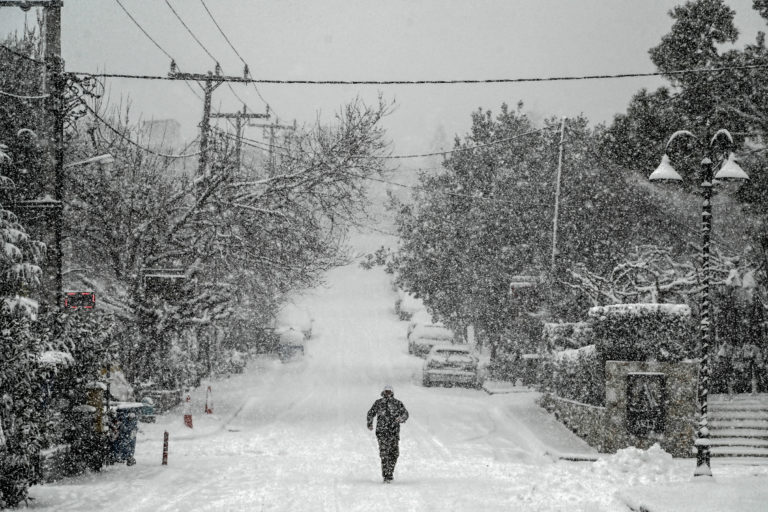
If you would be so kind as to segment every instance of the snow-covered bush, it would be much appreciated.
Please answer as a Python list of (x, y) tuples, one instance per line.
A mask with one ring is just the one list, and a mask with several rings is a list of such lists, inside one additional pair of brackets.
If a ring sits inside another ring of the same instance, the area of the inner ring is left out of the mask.
[(0, 437), (0, 507), (14, 507), (27, 498), (28, 488), (35, 479), (35, 464), (43, 439), (41, 428), (43, 417), (40, 410), (40, 363), (37, 355), (41, 352), (41, 344), (39, 338), (32, 333), (30, 328), (31, 320), (22, 313), (10, 314), (5, 312), (0, 315), (0, 352), (2, 359), (0, 366)]
[(26, 498), (28, 488), (35, 478), (34, 470), (42, 439), (41, 431), (39, 362), (38, 357), (42, 349), (40, 340), (30, 330), (37, 313), (37, 302), (29, 296), (39, 283), (42, 272), (37, 264), (46, 250), (43, 244), (32, 239), (13, 213), (2, 207), (17, 193), (15, 184), (7, 175), (18, 172), (13, 159), (17, 155), (0, 141), (0, 254), (0, 354), (2, 361), (0, 368), (0, 508), (16, 506)]
[(569, 349), (555, 353), (550, 357), (542, 360), (537, 378), (541, 390), (552, 393), (560, 397), (592, 405), (604, 405), (605, 395), (605, 387), (604, 364), (599, 359), (594, 345), (588, 345), (579, 349)]
[(687, 305), (675, 304), (647, 304), (620, 304), (590, 308), (588, 315), (600, 361), (615, 360), (642, 361), (646, 360), (669, 361), (678, 361), (695, 355), (691, 322), (691, 311)]
[(582, 322), (566, 323), (560, 322), (558, 323), (544, 323), (542, 330), (542, 340), (543, 348), (549, 351), (555, 351), (565, 349), (583, 347), (592, 343), (592, 333), (591, 328), (588, 322)]

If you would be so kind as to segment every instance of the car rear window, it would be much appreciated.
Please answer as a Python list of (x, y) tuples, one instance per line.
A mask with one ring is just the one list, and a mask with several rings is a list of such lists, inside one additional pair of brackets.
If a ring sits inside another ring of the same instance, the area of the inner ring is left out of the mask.
[(435, 357), (443, 360), (455, 362), (473, 362), (474, 360), (472, 356), (468, 353), (464, 351), (439, 350), (435, 352)]
[(412, 336), (419, 338), (446, 340), (451, 340), (454, 338), (454, 334), (451, 330), (444, 327), (434, 326), (418, 326), (414, 331)]

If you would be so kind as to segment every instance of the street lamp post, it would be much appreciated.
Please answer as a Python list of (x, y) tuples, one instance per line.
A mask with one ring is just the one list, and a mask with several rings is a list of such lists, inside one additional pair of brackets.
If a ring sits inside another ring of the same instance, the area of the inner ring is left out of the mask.
[[(702, 245), (701, 250), (702, 272), (702, 282), (700, 304), (700, 334), (701, 366), (699, 375), (698, 390), (700, 409), (700, 416), (695, 444), (697, 451), (697, 461), (694, 476), (711, 476), (708, 416), (708, 399), (710, 368), (710, 336), (711, 332), (710, 309), (710, 248), (712, 221), (712, 210), (711, 205), (712, 189), (714, 181), (744, 181), (750, 178), (736, 162), (733, 152), (729, 153), (717, 173), (713, 175), (713, 162), (707, 155), (701, 162), (701, 185), (703, 198), (702, 209)], [(658, 168), (649, 177), (649, 181), (662, 181), (681, 182), (682, 178), (671, 165), (666, 151)], [(732, 148), (734, 139), (727, 130), (721, 129), (712, 137), (707, 151), (712, 153), (714, 144), (719, 136), (726, 136)], [(678, 136), (688, 136), (698, 140), (690, 131), (683, 130), (674, 133), (667, 142), (666, 149), (668, 150), (671, 142)]]

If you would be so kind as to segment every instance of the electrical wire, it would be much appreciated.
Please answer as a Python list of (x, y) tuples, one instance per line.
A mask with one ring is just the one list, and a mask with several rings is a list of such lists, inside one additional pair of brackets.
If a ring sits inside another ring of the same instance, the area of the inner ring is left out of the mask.
[[(121, 2), (120, 0), (115, 0), (124, 12), (129, 18), (150, 41), (166, 56), (172, 61), (175, 62), (175, 60), (172, 55), (155, 40), (143, 27), (138, 21), (126, 8)], [(200, 100), (202, 100), (202, 97), (192, 87), (189, 83), (185, 81), (185, 83), (192, 93)]]
[(109, 122), (102, 118), (96, 111), (83, 101), (80, 103), (99, 121), (111, 131), (127, 142), (141, 150), (150, 154), (161, 157), (171, 159), (182, 159), (200, 155), (201, 151), (185, 154), (171, 155), (158, 152), (144, 146), (136, 142), (116, 128), (112, 126)]
[(194, 33), (188, 26), (173, 7), (168, 0), (164, 0), (166, 5), (167, 5), (177, 19), (187, 31), (191, 36), (211, 59), (218, 64), (217, 60), (212, 54), (198, 38)]
[(3, 44), (0, 44), (0, 48), (4, 49), (10, 53), (29, 61), (39, 65), (45, 65), (45, 62), (26, 55), (7, 46)]
[(125, 13), (141, 31), (160, 51), (166, 55), (169, 59), (174, 60), (172, 56), (150, 35), (132, 15), (125, 7), (120, 0), (115, 0)]
[[(169, 0), (165, 0), (165, 3), (177, 19), (190, 35), (211, 59), (216, 63), (217, 67), (221, 68), (218, 60), (208, 49), (184, 21), (174, 7), (171, 5)], [(238, 101), (239, 101), (248, 108), (250, 108), (245, 101), (238, 94), (234, 89), (229, 81), (225, 81), (229, 89)], [(255, 111), (252, 108), (251, 111)]]
[[(288, 79), (260, 79), (227, 77), (221, 79), (228, 82), (294, 85), (447, 85), (512, 83), (568, 81), (615, 79), (693, 74), (709, 74), (730, 71), (767, 69), (768, 64), (756, 64), (739, 66), (711, 68), (701, 68), (660, 72), (568, 76), (484, 79), (430, 80), (314, 80)], [(73, 74), (85, 76), (156, 80), (184, 80), (186, 78), (150, 75), (115, 74), (99, 73), (76, 72)]]
[[(248, 76), (250, 76), (250, 67), (223, 30), (215, 18), (205, 2), (205, 0), (200, 0), (206, 12), (225, 40), (244, 65), (248, 71)], [(267, 107), (270, 108), (270, 104), (265, 100), (255, 83), (251, 82), (257, 94)], [(275, 115), (278, 116), (278, 114), (275, 110)]]
[(28, 96), (18, 95), (11, 93), (5, 92), (0, 90), (0, 95), (6, 96), (18, 99), (25, 100), (40, 99), (44, 99), (50, 97), (50, 96), (51, 95), (47, 94), (32, 96)]
[[(385, 160), (390, 159), (406, 159), (453, 154), (459, 152), (470, 151), (485, 147), (512, 141), (526, 136), (555, 129), (545, 127), (515, 135), (507, 138), (493, 140), (485, 143), (478, 144), (472, 147), (458, 148), (451, 150), (436, 152), (416, 154), (390, 155), (374, 156), (369, 158)], [(290, 148), (256, 140), (245, 137), (239, 137), (244, 141), (257, 145), (262, 145), (268, 147), (259, 147), (259, 149), (266, 149), (270, 148), (282, 150), (287, 152), (292, 151)], [(237, 135), (222, 132), (223, 135), (233, 139), (237, 139)], [(364, 159), (369, 157), (360, 157)]]

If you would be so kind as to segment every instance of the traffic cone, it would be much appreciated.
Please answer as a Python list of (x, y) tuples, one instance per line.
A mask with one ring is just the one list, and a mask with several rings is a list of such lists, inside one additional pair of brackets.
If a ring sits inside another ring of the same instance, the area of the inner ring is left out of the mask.
[(188, 394), (184, 408), (184, 424), (189, 428), (193, 428), (192, 415), (191, 408), (190, 397)]
[(208, 414), (213, 414), (213, 408), (212, 391), (210, 385), (209, 387), (208, 385), (206, 394), (205, 413)]

